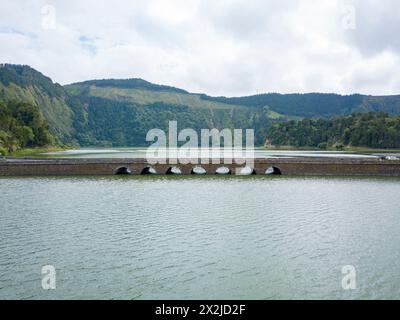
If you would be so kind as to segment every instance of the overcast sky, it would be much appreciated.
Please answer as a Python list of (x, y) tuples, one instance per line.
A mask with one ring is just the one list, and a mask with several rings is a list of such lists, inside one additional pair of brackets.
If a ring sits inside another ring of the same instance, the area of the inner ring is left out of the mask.
[(290, 0), (168, 0), (152, 1), (118, 0), (106, 1), (92, 0), (46, 1), (0, 0), (0, 62), (28, 64), (62, 84), (97, 78), (142, 78), (152, 82), (176, 86), (194, 92), (202, 92), (214, 95), (235, 96), (266, 92), (321, 92), (383, 94), (400, 94), (400, 13), (398, 0), (306, 0), (302, 1)]

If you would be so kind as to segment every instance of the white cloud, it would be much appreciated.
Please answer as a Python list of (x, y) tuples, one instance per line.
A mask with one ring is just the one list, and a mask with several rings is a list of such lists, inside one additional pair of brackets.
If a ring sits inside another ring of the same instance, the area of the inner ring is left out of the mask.
[[(0, 0), (0, 62), (28, 64), (62, 84), (97, 78), (120, 78), (139, 77), (153, 82), (172, 85), (195, 92), (203, 92), (214, 95), (241, 95), (265, 92), (322, 92), (384, 94), (398, 94), (400, 80), (399, 43), (400, 17), (394, 0), (337, 0), (274, 1), (270, 0), (167, 0), (135, 1), (130, 0), (98, 1), (91, 0), (83, 1), (11, 1)], [(342, 28), (344, 7), (354, 5), (356, 16), (356, 30)], [(43, 28), (43, 16), (42, 8), (47, 5), (55, 6), (56, 28)]]

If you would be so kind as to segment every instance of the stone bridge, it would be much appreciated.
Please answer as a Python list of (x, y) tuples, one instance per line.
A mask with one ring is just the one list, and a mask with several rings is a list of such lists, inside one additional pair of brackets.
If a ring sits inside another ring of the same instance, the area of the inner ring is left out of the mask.
[(209, 175), (222, 174), (254, 174), (258, 175), (273, 174), (304, 176), (400, 176), (400, 161), (393, 160), (334, 158), (314, 158), (300, 157), (298, 158), (267, 158), (254, 160), (254, 166), (248, 167), (236, 163), (230, 164), (161, 164), (149, 165), (146, 159), (87, 159), (77, 158), (49, 159), (27, 158), (17, 158), (0, 161), (0, 176), (62, 176), (85, 175), (104, 175), (127, 174), (137, 175), (144, 174), (205, 174)]

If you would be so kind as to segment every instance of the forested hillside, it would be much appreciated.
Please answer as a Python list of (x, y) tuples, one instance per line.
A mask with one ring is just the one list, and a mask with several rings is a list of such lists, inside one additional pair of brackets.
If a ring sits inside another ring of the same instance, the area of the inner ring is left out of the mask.
[(0, 100), (5, 102), (12, 101), (28, 103), (38, 108), (40, 112), (45, 118), (50, 126), (49, 131), (63, 143), (69, 143), (73, 141), (75, 135), (73, 122), (74, 120), (74, 114), (68, 102), (69, 98), (63, 87), (58, 84), (53, 83), (51, 79), (45, 76), (39, 72), (27, 66), (5, 64), (0, 66)]
[(28, 147), (39, 147), (52, 145), (56, 142), (50, 133), (49, 134), (47, 122), (41, 114), (36, 106), (25, 103), (17, 103), (17, 102), (5, 104), (0, 101), (0, 153), (3, 155)]
[(265, 136), (270, 124), (268, 116), (270, 110), (266, 109), (257, 113), (253, 113), (247, 109), (233, 109), (229, 110), (219, 109), (213, 110), (198, 108), (192, 108), (185, 105), (167, 104), (160, 102), (155, 102), (144, 106), (136, 103), (111, 100), (97, 97), (89, 97), (85, 103), (88, 114), (87, 123), (85, 127), (78, 133), (77, 138), (82, 146), (144, 146), (148, 144), (145, 140), (146, 135), (149, 130), (154, 128), (158, 128), (168, 132), (168, 121), (177, 121), (179, 130), (187, 128), (191, 128), (200, 133), (201, 129), (208, 128), (257, 128), (255, 137), (259, 145), (263, 143)]
[(391, 116), (382, 112), (377, 113), (359, 113), (344, 117), (338, 117), (330, 119), (304, 119), (300, 121), (289, 121), (273, 125), (268, 133), (268, 140), (271, 145), (280, 146), (307, 147), (317, 147), (323, 149), (334, 147), (341, 150), (344, 146), (379, 148), (400, 148), (400, 116)]
[(271, 125), (290, 120), (348, 115), (354, 112), (384, 112), (395, 115), (400, 115), (400, 96), (390, 96), (380, 97), (357, 95), (344, 96), (333, 94), (290, 94), (282, 95), (276, 93), (234, 98), (212, 97), (202, 94), (194, 94), (178, 88), (154, 84), (141, 79), (131, 79), (123, 80), (115, 79), (93, 80), (61, 86), (39, 72), (28, 66), (1, 64), (0, 69), (0, 100), (8, 103), (13, 101), (30, 104), (35, 107), (49, 125), (49, 131), (59, 143), (86, 146), (144, 146), (148, 144), (145, 140), (147, 131), (153, 128), (167, 129), (169, 121), (178, 121), (179, 129), (192, 128), (196, 130), (216, 128), (255, 129), (255, 143), (262, 146)]
[[(280, 115), (272, 111), (267, 107), (260, 107), (252, 108), (202, 100), (198, 95), (190, 94), (169, 87), (162, 90), (158, 89), (151, 91), (142, 87), (132, 87), (128, 85), (113, 87), (102, 85), (102, 81), (96, 81), (95, 83), (67, 86), (67, 91), (84, 106), (87, 113), (86, 126), (77, 134), (77, 138), (81, 145), (87, 146), (91, 145), (102, 146), (143, 146), (149, 144), (144, 140), (149, 129), (158, 128), (167, 131), (169, 121), (177, 121), (179, 130), (187, 128), (191, 128), (199, 132), (205, 128), (215, 128), (220, 129), (231, 128), (255, 129), (255, 140), (258, 145), (262, 145), (267, 131), (273, 121), (279, 119)], [(110, 84), (109, 80), (104, 80), (106, 84)]]
[(382, 111), (391, 114), (400, 114), (400, 96), (369, 96), (356, 94), (343, 96), (335, 94), (312, 93), (302, 94), (285, 94), (272, 93), (268, 94), (261, 94), (252, 96), (232, 98), (201, 96), (204, 100), (215, 101), (232, 104), (251, 106), (268, 106), (273, 110), (281, 114), (286, 115), (302, 117), (328, 117), (340, 115), (346, 115), (358, 112), (377, 112)]

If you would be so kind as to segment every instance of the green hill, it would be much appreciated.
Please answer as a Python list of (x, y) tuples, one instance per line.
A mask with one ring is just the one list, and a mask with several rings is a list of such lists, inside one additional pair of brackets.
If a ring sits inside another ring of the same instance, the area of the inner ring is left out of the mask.
[(65, 91), (63, 87), (58, 84), (53, 83), (51, 79), (28, 66), (12, 65), (0, 65), (0, 100), (5, 101), (12, 101), (28, 103), (38, 107), (41, 113), (45, 118), (49, 124), (51, 133), (62, 143), (67, 143), (73, 141), (74, 137), (73, 120), (74, 114), (68, 102), (69, 96)]
[(177, 121), (179, 129), (192, 128), (198, 131), (204, 128), (215, 128), (219, 129), (230, 128), (255, 128), (256, 143), (261, 145), (264, 141), (266, 132), (273, 121), (282, 117), (277, 113), (272, 111), (267, 107), (259, 107), (251, 108), (244, 106), (213, 101), (204, 100), (201, 95), (189, 93), (176, 88), (151, 84), (142, 80), (134, 79), (127, 80), (98, 80), (69, 85), (65, 87), (68, 93), (75, 98), (84, 106), (88, 116), (86, 130), (79, 135), (79, 141), (81, 145), (120, 146), (133, 145), (140, 146), (146, 144), (145, 139), (147, 131), (153, 128), (167, 130), (169, 121)]
[(61, 144), (78, 144), (82, 146), (143, 146), (147, 144), (145, 140), (147, 131), (153, 128), (167, 129), (168, 121), (178, 120), (179, 129), (190, 128), (198, 130), (205, 128), (230, 128), (255, 129), (256, 145), (263, 145), (269, 129), (273, 124), (291, 120), (349, 115), (354, 112), (377, 112), (382, 111), (395, 115), (400, 114), (400, 96), (388, 96), (380, 97), (357, 95), (344, 96), (333, 94), (289, 94), (283, 95), (275, 93), (233, 98), (219, 97), (212, 97), (202, 94), (194, 94), (178, 88), (150, 83), (141, 79), (131, 79), (123, 80), (115, 79), (93, 80), (61, 86), (39, 72), (27, 66), (5, 64), (0, 66), (0, 101), (28, 103), (37, 107), (40, 113), (48, 123), (50, 132)]

